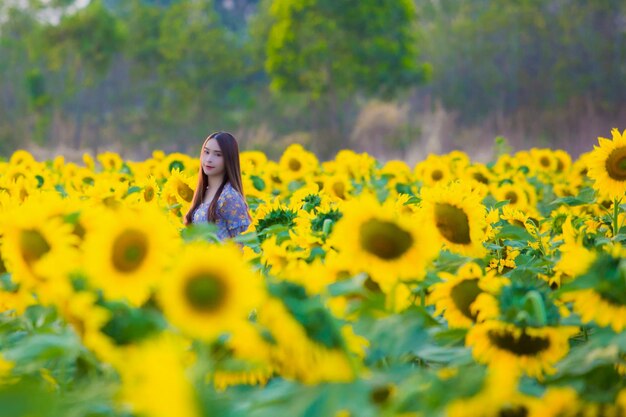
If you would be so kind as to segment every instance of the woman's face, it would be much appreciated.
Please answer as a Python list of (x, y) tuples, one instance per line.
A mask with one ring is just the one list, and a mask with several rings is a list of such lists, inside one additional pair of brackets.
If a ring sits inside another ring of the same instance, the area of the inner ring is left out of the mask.
[(224, 159), (219, 144), (215, 138), (211, 138), (206, 143), (202, 151), (201, 162), (203, 172), (208, 176), (222, 175), (224, 172)]

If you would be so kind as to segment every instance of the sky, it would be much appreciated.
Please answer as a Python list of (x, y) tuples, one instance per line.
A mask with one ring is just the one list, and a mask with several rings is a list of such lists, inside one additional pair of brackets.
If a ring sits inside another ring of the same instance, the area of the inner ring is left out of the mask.
[[(43, 12), (39, 13), (37, 17), (42, 21), (54, 24), (58, 23), (63, 13), (72, 13), (88, 5), (91, 0), (75, 0), (73, 5), (69, 7), (64, 11), (60, 9), (48, 9)], [(26, 8), (28, 5), (28, 0), (0, 0), (0, 25), (6, 17), (6, 11), (11, 7)], [(45, 5), (50, 3), (50, 0), (41, 0), (39, 1)]]

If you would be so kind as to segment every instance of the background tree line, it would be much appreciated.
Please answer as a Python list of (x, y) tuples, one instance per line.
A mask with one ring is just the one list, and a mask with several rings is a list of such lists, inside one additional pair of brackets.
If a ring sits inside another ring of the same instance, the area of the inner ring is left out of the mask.
[(200, 141), (213, 130), (233, 130), (245, 149), (261, 149), (276, 157), (288, 142), (303, 142), (323, 157), (330, 157), (342, 146), (372, 152), (378, 157), (416, 159), (427, 153), (463, 149), (476, 156), (489, 151), (496, 135), (505, 135), (514, 147), (547, 146), (563, 148), (575, 154), (590, 148), (598, 135), (607, 136), (611, 127), (626, 128), (626, 2), (615, 0), (521, 0), (513, 2), (502, 0), (339, 0), (92, 0), (83, 8), (75, 0), (0, 1), (0, 156), (21, 147), (101, 151), (112, 147), (130, 157), (147, 157), (153, 148), (194, 153)]

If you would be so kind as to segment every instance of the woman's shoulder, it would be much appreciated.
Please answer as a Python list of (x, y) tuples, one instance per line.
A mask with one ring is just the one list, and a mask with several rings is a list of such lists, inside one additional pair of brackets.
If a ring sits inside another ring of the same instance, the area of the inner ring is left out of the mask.
[(243, 196), (229, 183), (231, 182), (226, 182), (220, 196), (220, 200), (229, 201), (236, 200), (234, 201), (240, 200), (244, 200)]

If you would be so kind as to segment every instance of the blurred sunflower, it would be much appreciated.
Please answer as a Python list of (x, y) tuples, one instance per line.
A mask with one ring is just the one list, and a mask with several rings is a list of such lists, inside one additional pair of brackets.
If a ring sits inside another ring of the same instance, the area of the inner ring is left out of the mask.
[(168, 255), (177, 243), (176, 231), (169, 223), (165, 215), (155, 209), (145, 208), (138, 212), (128, 209), (121, 209), (114, 212), (102, 211), (98, 223), (87, 231), (84, 244), (84, 268), (93, 287), (101, 289), (107, 299), (125, 299), (137, 307), (147, 300), (156, 282), (162, 274)]
[(175, 168), (171, 173), (161, 191), (161, 197), (172, 209), (175, 213), (184, 213), (188, 210), (193, 198), (194, 192), (196, 185), (196, 177), (193, 175), (187, 175)]
[[(299, 380), (305, 384), (316, 384), (324, 382), (352, 382), (356, 376), (356, 370), (346, 351), (346, 347), (340, 330), (336, 329), (328, 312), (324, 313), (304, 298), (300, 297), (295, 299), (286, 296), (281, 298), (285, 301), (270, 296), (258, 311), (258, 322), (267, 329), (272, 340), (271, 353), (272, 364), (276, 369), (278, 374), (286, 378)], [(287, 309), (286, 303), (292, 307)], [(295, 288), (289, 284), (288, 288)]]
[(422, 206), (426, 223), (435, 226), (445, 245), (449, 250), (467, 256), (481, 257), (486, 252), (482, 244), (485, 239), (486, 223), (486, 209), (482, 204), (479, 196), (465, 183), (457, 181), (446, 186), (441, 186), (430, 189), (422, 189)]
[(547, 172), (552, 173), (556, 171), (558, 166), (558, 160), (551, 149), (546, 149), (532, 148), (530, 151), (530, 158), (536, 170), (540, 172)]
[(261, 242), (271, 234), (273, 234), (268, 231), (272, 230), (272, 226), (282, 226), (288, 230), (296, 226), (295, 220), (298, 214), (298, 211), (294, 210), (286, 205), (281, 203), (280, 199), (276, 198), (269, 203), (260, 204), (253, 216), (253, 223), (257, 234)]
[(366, 153), (357, 153), (348, 149), (342, 149), (337, 154), (334, 161), (334, 170), (328, 171), (326, 172), (333, 172), (346, 173), (350, 179), (359, 182), (369, 182), (371, 178), (376, 165), (376, 160), (370, 155)]
[(107, 151), (97, 155), (96, 158), (100, 163), (104, 171), (118, 171), (122, 166), (124, 162), (120, 155), (114, 152)]
[(59, 217), (52, 217), (45, 209), (46, 205), (40, 205), (38, 201), (28, 202), (4, 214), (0, 228), (3, 232), (2, 241), (2, 253), (6, 266), (7, 271), (11, 273), (13, 282), (23, 285), (23, 289), (35, 291), (40, 301), (53, 301), (68, 294), (70, 290), (68, 273), (76, 268), (78, 263), (78, 254), (76, 250), (78, 243), (78, 237), (74, 235), (72, 225), (66, 223)]
[(391, 289), (399, 280), (424, 278), (427, 264), (439, 253), (437, 233), (431, 223), (423, 222), (419, 216), (401, 215), (394, 209), (393, 204), (380, 205), (374, 196), (365, 193), (343, 205), (343, 217), (338, 221), (331, 236), (331, 245), (339, 251), (347, 269), (354, 273), (365, 272), (386, 291)]
[(192, 382), (186, 371), (189, 360), (183, 342), (168, 334), (164, 334), (148, 340), (138, 346), (127, 349), (123, 366), (118, 366), (117, 370), (120, 376), (121, 382), (119, 401), (125, 405), (129, 405), (134, 414), (150, 417), (200, 417), (201, 413)]
[(600, 146), (594, 146), (594, 149), (589, 157), (588, 166), (588, 175), (594, 182), (593, 186), (601, 195), (606, 196), (611, 199), (621, 199), (624, 195), (626, 191), (626, 129), (621, 135), (618, 129), (612, 129), (612, 140), (600, 137), (598, 139)]
[(469, 396), (456, 396), (446, 407), (446, 417), (493, 417), (516, 416), (535, 416), (534, 411), (539, 405), (538, 399), (521, 393), (517, 388), (519, 384), (519, 372), (513, 367), (503, 364), (501, 366), (488, 368), (485, 376), (477, 392)]
[(244, 261), (239, 250), (234, 244), (220, 245), (212, 245), (202, 242), (195, 242), (184, 246), (169, 277), (164, 280), (158, 291), (158, 297), (161, 301), (165, 315), (171, 323), (192, 337), (211, 341), (221, 334), (239, 326), (247, 319), (249, 312), (263, 300), (264, 292), (259, 278)]
[(424, 186), (433, 186), (436, 184), (446, 184), (454, 179), (448, 162), (445, 157), (429, 154), (427, 159), (417, 164), (414, 169), (415, 176), (418, 181), (421, 181)]
[(443, 279), (443, 282), (433, 284), (428, 298), (428, 302), (435, 305), (435, 315), (443, 314), (450, 328), (469, 328), (475, 323), (479, 314), (479, 309), (471, 307), (480, 294), (484, 291), (483, 287), (489, 287), (489, 281), (497, 280), (493, 273), (484, 275), (481, 267), (475, 263), (471, 262), (460, 267), (456, 274), (457, 275), (445, 272), (439, 272), (439, 277)]
[(497, 185), (495, 183), (491, 188), (491, 193), (497, 201), (509, 200), (508, 205), (512, 208), (522, 211), (532, 216), (537, 216), (536, 203), (537, 199), (535, 189), (524, 180), (519, 180), (512, 183), (509, 182)]
[(323, 191), (332, 197), (339, 200), (345, 200), (349, 199), (354, 189), (352, 182), (348, 174), (346, 173), (336, 173), (332, 174), (329, 174), (323, 177)]
[(470, 329), (466, 337), (466, 346), (471, 347), (474, 358), (481, 363), (485, 363), (495, 367), (503, 365), (513, 365), (519, 370), (532, 377), (541, 379), (544, 374), (554, 373), (553, 365), (567, 354), (569, 350), (569, 338), (580, 331), (577, 327), (569, 326), (519, 327), (513, 324), (496, 320), (489, 320), (477, 324)]
[(595, 322), (602, 327), (610, 327), (616, 332), (620, 332), (626, 329), (626, 262), (625, 258), (626, 252), (617, 246), (611, 253), (599, 253), (593, 262), (588, 266), (587, 271), (569, 283), (562, 286), (564, 292), (560, 297), (562, 301), (571, 302), (573, 311), (579, 314), (583, 323)]
[(199, 163), (194, 157), (193, 159), (188, 155), (182, 153), (176, 152), (172, 152), (174, 153), (167, 154), (161, 162), (161, 173), (164, 177), (168, 177), (175, 169), (185, 174), (195, 172), (199, 169)]
[(240, 153), (241, 170), (243, 175), (257, 175), (261, 173), (264, 169), (265, 165), (268, 162), (266, 154), (260, 151), (250, 151), (244, 151)]
[(297, 144), (291, 144), (286, 148), (279, 161), (281, 177), (284, 181), (288, 183), (291, 181), (303, 179), (309, 175), (313, 174), (318, 168), (318, 160), (315, 154), (304, 149), (303, 145)]

